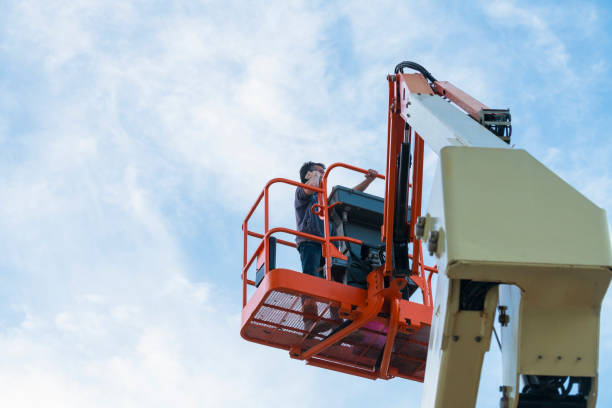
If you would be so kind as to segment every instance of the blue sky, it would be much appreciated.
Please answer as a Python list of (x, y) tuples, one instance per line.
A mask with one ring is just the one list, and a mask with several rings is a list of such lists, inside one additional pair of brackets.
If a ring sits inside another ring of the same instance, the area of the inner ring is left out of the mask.
[[(304, 160), (342, 161), (366, 168), (384, 169), (387, 84), (385, 78), (399, 61), (407, 59), (423, 63), (438, 79), (450, 81), (490, 106), (512, 109), (514, 145), (529, 152), (612, 215), (611, 141), (609, 128), (612, 97), (611, 7), (603, 2), (376, 2), (363, 2), (117, 1), (8, 1), (4, 2), (0, 23), (0, 172), (0, 377), (3, 405), (19, 407), (143, 406), (269, 406), (280, 402), (302, 408), (322, 404), (346, 407), (370, 406), (383, 398), (388, 406), (419, 407), (421, 385), (400, 380), (372, 382), (309, 367), (288, 358), (287, 353), (248, 343), (239, 338), (241, 243), (240, 223), (266, 180), (277, 176), (293, 178)], [(612, 300), (608, 294), (602, 311), (599, 406), (612, 405), (612, 334)], [(499, 353), (492, 347), (486, 359), (478, 407), (497, 405)], [(275, 224), (293, 226), (290, 190), (274, 189)], [(425, 164), (430, 178), (436, 159), (430, 154)], [(341, 173), (336, 182), (350, 184), (357, 180)], [(297, 253), (285, 254), (288, 263), (297, 263)]]

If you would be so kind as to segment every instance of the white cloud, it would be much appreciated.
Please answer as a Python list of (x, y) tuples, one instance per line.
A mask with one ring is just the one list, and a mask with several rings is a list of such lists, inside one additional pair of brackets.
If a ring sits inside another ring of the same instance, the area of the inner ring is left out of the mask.
[[(12, 311), (0, 329), (0, 391), (6, 406), (271, 406), (282, 402), (297, 406), (362, 404), (384, 393), (392, 406), (405, 405), (420, 386), (400, 382), (372, 383), (301, 366), (282, 352), (247, 343), (238, 337), (237, 299), (227, 298), (238, 293), (240, 218), (267, 180), (274, 176), (294, 178), (301, 162), (312, 158), (326, 162), (344, 161), (384, 170), (387, 72), (404, 56), (424, 63), (435, 74), (449, 75), (465, 89), (485, 98), (497, 95), (488, 80), (499, 66), (491, 63), (480, 47), (457, 47), (456, 30), (472, 37), (483, 33), (439, 6), (423, 2), (397, 8), (394, 2), (375, 9), (365, 3), (348, 6), (326, 5), (318, 11), (305, 2), (271, 4), (191, 2), (155, 6), (121, 1), (89, 2), (18, 2), (10, 8), (1, 48), (12, 71), (22, 71), (17, 84), (32, 82), (32, 88), (17, 89), (3, 83), (2, 107), (15, 114), (0, 115), (0, 146), (4, 152), (0, 185), (0, 263), (12, 292), (0, 309)], [(513, 4), (501, 2), (486, 9), (492, 20), (500, 12), (513, 14), (536, 37), (535, 46), (562, 68), (552, 74), (572, 77), (570, 52), (543, 17)], [(572, 168), (575, 185), (608, 208), (610, 184), (606, 176), (591, 177), (606, 164), (584, 165), (588, 158), (575, 156)], [(563, 146), (550, 149), (544, 161), (560, 168), (566, 156)], [(291, 220), (292, 206), (275, 197), (279, 219)], [(427, 156), (426, 169), (430, 172), (436, 167), (432, 156)], [(334, 44), (340, 34), (349, 36), (351, 41)], [(206, 265), (207, 271), (193, 270), (193, 262)], [(194, 256), (185, 248), (191, 245), (201, 252)], [(595, 65), (605, 72), (607, 61)], [(349, 28), (338, 34), (340, 22)]]

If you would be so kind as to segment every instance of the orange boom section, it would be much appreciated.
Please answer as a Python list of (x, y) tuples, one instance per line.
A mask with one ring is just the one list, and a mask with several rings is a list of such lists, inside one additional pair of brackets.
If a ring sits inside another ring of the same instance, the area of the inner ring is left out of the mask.
[[(269, 228), (269, 188), (277, 182), (300, 187), (307, 185), (279, 177), (268, 182), (243, 222), (242, 318), (241, 335), (247, 340), (261, 344), (287, 350), (292, 358), (302, 360), (311, 365), (371, 379), (400, 377), (423, 382), (432, 314), (431, 278), (437, 269), (424, 264), (419, 240), (411, 241), (412, 251), (407, 254), (411, 264), (404, 275), (396, 273), (390, 260), (395, 247), (384, 240), (394, 231), (385, 224), (392, 222), (395, 201), (387, 202), (397, 194), (393, 185), (390, 189), (388, 181), (383, 213), (381, 207), (379, 224), (381, 261), (368, 273), (364, 288), (349, 286), (335, 267), (346, 263), (349, 245), (365, 246), (364, 241), (346, 234), (330, 236), (330, 223), (335, 207), (339, 208), (345, 203), (336, 200), (332, 203), (327, 194), (327, 179), (331, 170), (340, 167), (365, 174), (366, 170), (342, 163), (335, 163), (328, 168), (319, 187), (307, 186), (318, 193), (318, 203), (312, 210), (324, 219), (326, 236), (320, 237), (281, 227)], [(321, 244), (323, 256), (326, 260), (324, 278), (315, 277), (285, 268), (275, 268), (275, 245), (296, 246), (294, 242), (277, 239), (274, 235), (279, 233), (302, 236)], [(249, 220), (263, 200), (264, 206), (264, 232), (260, 233), (249, 230)], [(420, 185), (422, 166), (422, 141), (414, 143), (417, 152), (410, 186)], [(404, 213), (407, 227), (420, 214), (408, 211)], [(248, 249), (248, 236), (257, 238), (259, 243), (251, 254)], [(413, 208), (416, 201), (420, 209), (420, 189), (417, 194), (411, 187)], [(396, 160), (387, 163), (387, 174), (396, 173)], [(254, 279), (249, 279), (248, 272), (255, 263), (258, 272)], [(421, 294), (422, 302), (411, 301), (413, 293), (418, 290)], [(257, 287), (248, 299), (248, 286)], [(377, 198), (363, 193), (366, 199)]]

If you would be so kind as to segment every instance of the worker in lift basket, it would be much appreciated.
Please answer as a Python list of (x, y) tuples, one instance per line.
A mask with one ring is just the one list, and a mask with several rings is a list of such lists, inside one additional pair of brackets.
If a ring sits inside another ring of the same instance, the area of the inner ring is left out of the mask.
[[(306, 188), (298, 187), (295, 194), (295, 210), (297, 229), (298, 231), (322, 237), (324, 236), (324, 222), (319, 216), (312, 213), (312, 206), (317, 203), (317, 195), (315, 190), (311, 190)], [(301, 260), (303, 273), (319, 277), (324, 277), (323, 274), (325, 258), (322, 257), (322, 247), (320, 243), (301, 236), (297, 236), (296, 241)], [(325, 166), (321, 163), (317, 163), (309, 161), (303, 164), (300, 170), (300, 178), (302, 183), (319, 188), (321, 179), (325, 171)], [(378, 174), (375, 170), (370, 169), (366, 175), (364, 180), (353, 188), (353, 190), (364, 191), (376, 178)]]
[[(299, 187), (296, 189), (294, 202), (297, 228), (298, 231), (322, 237), (324, 236), (324, 222), (319, 216), (312, 213), (312, 206), (317, 203), (317, 191)], [(296, 242), (301, 261), (303, 273), (323, 278), (324, 274), (325, 259), (322, 255), (322, 247), (321, 243), (297, 235)], [(303, 164), (300, 169), (300, 179), (302, 183), (315, 187), (319, 187), (326, 168), (323, 164), (309, 161)], [(304, 322), (307, 326), (312, 323), (311, 317), (317, 315), (316, 301), (303, 299)], [(363, 191), (374, 181), (378, 174), (375, 170), (369, 169), (364, 180), (352, 189), (364, 192)], [(313, 331), (321, 332), (329, 329), (323, 320), (319, 322)], [(332, 309), (332, 315), (336, 314)], [(337, 316), (331, 316), (335, 320)]]

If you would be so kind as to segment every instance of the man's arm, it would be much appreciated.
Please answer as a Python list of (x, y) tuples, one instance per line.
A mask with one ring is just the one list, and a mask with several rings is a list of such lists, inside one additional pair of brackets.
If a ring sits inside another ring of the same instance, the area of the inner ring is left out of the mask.
[(368, 186), (377, 178), (378, 172), (372, 169), (369, 169), (366, 175), (364, 180), (353, 188), (353, 190), (361, 191), (361, 192), (365, 191)]

